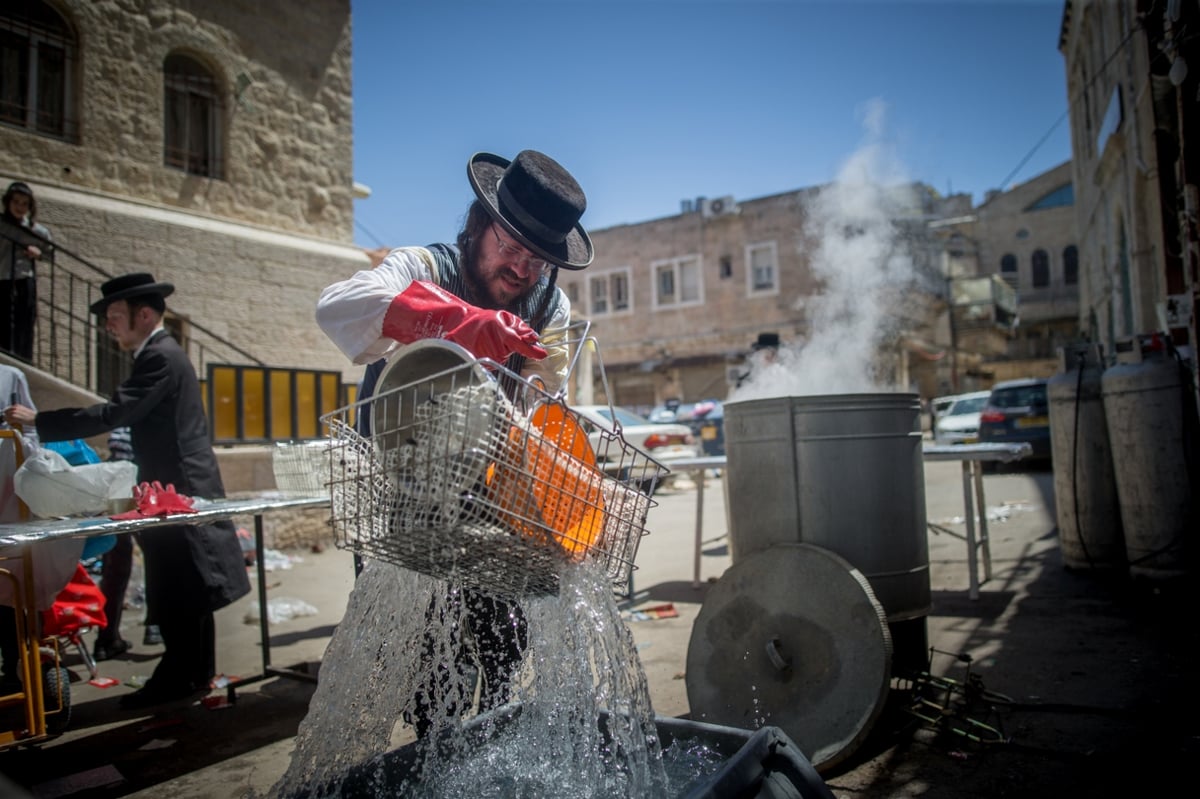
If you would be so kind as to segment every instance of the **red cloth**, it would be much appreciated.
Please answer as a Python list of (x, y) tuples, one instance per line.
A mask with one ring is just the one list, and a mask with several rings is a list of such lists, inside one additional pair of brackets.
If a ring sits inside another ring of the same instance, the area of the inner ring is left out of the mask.
[(42, 612), (43, 635), (48, 636), (67, 635), (84, 627), (106, 628), (108, 622), (105, 612), (105, 597), (100, 589), (91, 578), (82, 564), (77, 564), (76, 571), (66, 586), (58, 595), (50, 608)]

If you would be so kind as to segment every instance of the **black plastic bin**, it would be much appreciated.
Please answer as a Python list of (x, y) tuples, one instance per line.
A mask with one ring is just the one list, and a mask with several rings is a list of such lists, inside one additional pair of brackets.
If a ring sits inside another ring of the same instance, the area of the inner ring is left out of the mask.
[[(675, 718), (658, 717), (654, 722), (664, 751), (675, 742), (697, 742), (728, 759), (702, 783), (689, 785), (678, 799), (835, 799), (833, 794), (796, 744), (780, 728), (769, 726), (753, 731)], [(302, 799), (335, 795), (344, 799), (376, 799), (383, 796), (396, 796), (418, 761), (420, 750), (418, 743), (411, 743), (354, 767), (336, 784), (294, 794), (288, 799)], [(470, 721), (463, 727), (469, 741), (475, 735), (481, 743), (504, 726), (504, 716), (512, 718), (521, 711), (519, 707), (509, 707)]]

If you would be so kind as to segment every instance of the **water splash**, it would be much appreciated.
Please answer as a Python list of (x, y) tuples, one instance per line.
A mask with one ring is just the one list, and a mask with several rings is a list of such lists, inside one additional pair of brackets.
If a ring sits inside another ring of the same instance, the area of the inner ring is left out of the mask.
[(416, 745), (416, 754), (403, 776), (387, 775), (379, 757), (390, 750), (396, 729), (416, 710), (413, 697), (425, 672), (420, 656), (424, 640), (436, 641), (438, 657), (448, 663), (459, 632), (447, 584), (382, 562), (370, 562), (361, 573), (323, 660), (321, 679), (299, 730), (290, 766), (270, 794), (275, 798), (338, 796), (345, 774), (372, 761), (379, 763), (376, 779), (389, 796), (454, 797), (517, 797), (550, 795), (586, 799), (621, 796), (672, 796), (656, 732), (648, 685), (630, 632), (620, 617), (608, 580), (585, 563), (563, 569), (558, 595), (522, 602), (528, 626), (528, 646), (513, 685), (512, 705), (468, 722), (459, 711), (475, 693), (474, 674), (454, 674), (431, 709), (435, 727), (444, 725), (444, 732)]

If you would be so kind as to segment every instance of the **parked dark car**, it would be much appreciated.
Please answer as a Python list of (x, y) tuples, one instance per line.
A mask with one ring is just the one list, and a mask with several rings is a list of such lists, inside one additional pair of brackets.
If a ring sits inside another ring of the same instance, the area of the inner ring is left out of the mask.
[(723, 404), (720, 400), (711, 399), (692, 403), (683, 403), (672, 401), (654, 408), (648, 416), (649, 420), (656, 423), (680, 423), (688, 426), (702, 446), (704, 456), (725, 456), (723, 421)]
[(725, 456), (725, 449), (723, 419), (723, 403), (717, 400), (706, 400), (692, 404), (685, 409), (681, 407), (677, 414), (678, 421), (689, 426), (701, 444), (705, 456)]
[(1051, 447), (1046, 380), (1039, 377), (1001, 382), (993, 386), (987, 404), (980, 415), (979, 438), (980, 443), (1014, 443), (1027, 442), (1033, 447), (1032, 457), (1036, 459), (1047, 459), (1051, 457)]

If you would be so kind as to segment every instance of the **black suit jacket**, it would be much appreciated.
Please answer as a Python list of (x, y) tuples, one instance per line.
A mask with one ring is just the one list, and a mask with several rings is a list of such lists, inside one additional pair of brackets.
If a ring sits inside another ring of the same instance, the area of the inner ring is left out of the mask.
[[(209, 499), (224, 497), (223, 483), (209, 437), (198, 380), (186, 353), (164, 330), (154, 334), (135, 360), (131, 376), (119, 385), (109, 401), (88, 407), (38, 412), (35, 423), (42, 442), (91, 437), (121, 426), (129, 426), (139, 482), (160, 481), (164, 486), (172, 483), (180, 494)], [(138, 539), (146, 558), (147, 599), (151, 617), (178, 612), (194, 613), (224, 607), (251, 590), (241, 549), (232, 522), (220, 522), (207, 525), (147, 530)]]

